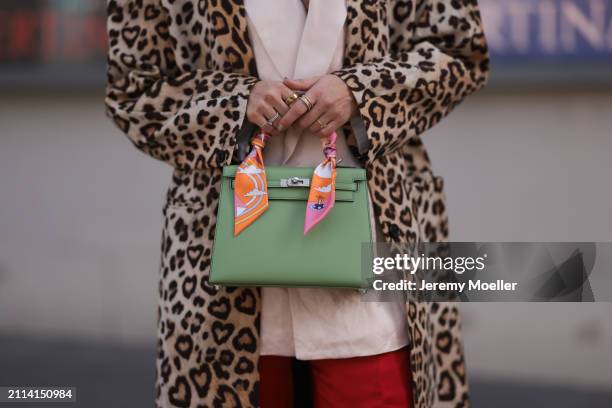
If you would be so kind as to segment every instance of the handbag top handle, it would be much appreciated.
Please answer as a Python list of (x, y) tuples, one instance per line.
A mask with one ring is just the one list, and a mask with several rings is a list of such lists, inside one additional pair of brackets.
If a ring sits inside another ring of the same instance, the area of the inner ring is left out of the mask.
[[(234, 235), (238, 235), (269, 208), (267, 185), (263, 155), (263, 149), (270, 136), (260, 129), (250, 140), (252, 149), (237, 169), (234, 184)], [(315, 226), (328, 215), (335, 203), (336, 156), (336, 132), (332, 132), (329, 136), (321, 138), (323, 148), (324, 160), (314, 169), (305, 213), (304, 230), (305, 235)]]

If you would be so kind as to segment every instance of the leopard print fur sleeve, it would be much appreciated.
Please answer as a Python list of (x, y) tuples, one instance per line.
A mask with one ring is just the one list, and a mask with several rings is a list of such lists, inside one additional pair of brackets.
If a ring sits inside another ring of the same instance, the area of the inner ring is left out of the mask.
[(258, 79), (247, 74), (233, 73), (213, 69), (207, 70), (199, 69), (203, 64), (186, 60), (180, 55), (187, 53), (191, 44), (181, 44), (182, 36), (172, 36), (173, 23), (171, 15), (157, 0), (108, 0), (107, 5), (107, 26), (109, 42), (106, 99), (106, 112), (136, 147), (153, 157), (168, 163), (178, 169), (187, 171), (213, 167), (221, 167), (231, 162), (236, 144), (235, 136), (243, 123), (250, 89)]
[[(334, 73), (346, 82), (358, 103), (360, 117), (364, 120), (369, 147), (367, 154), (368, 161), (390, 153), (436, 124), (467, 96), (484, 85), (488, 76), (488, 51), (477, 0), (437, 0), (403, 1), (387, 0), (381, 3), (378, 19), (388, 22), (382, 26), (388, 26), (389, 51), (385, 57), (374, 58), (352, 64)], [(364, 38), (368, 38), (365, 33), (356, 33)], [(374, 47), (385, 46), (376, 43)]]

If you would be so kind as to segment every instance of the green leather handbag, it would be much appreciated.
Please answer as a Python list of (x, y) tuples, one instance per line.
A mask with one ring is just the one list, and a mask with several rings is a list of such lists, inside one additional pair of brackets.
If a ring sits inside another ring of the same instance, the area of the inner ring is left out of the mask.
[(318, 287), (365, 289), (371, 282), (372, 226), (365, 169), (338, 167), (336, 178), (336, 202), (327, 217), (304, 236), (304, 216), (313, 168), (266, 166), (269, 207), (254, 223), (237, 236), (234, 236), (234, 176), (238, 166), (226, 166), (223, 170), (215, 236), (213, 245), (210, 279), (211, 284), (231, 286)]

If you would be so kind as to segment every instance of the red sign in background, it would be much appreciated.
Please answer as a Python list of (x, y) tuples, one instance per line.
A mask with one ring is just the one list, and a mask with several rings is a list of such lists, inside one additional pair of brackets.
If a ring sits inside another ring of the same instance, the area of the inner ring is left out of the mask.
[[(555, 85), (573, 83), (583, 86), (586, 82), (612, 84), (612, 0), (480, 0), (485, 27), (491, 49), (494, 75), (493, 84), (522, 83), (551, 83)], [(57, 86), (96, 87), (103, 85), (106, 54), (105, 0), (0, 0), (0, 88), (13, 87)]]
[(79, 5), (68, 7), (58, 7), (62, 2), (3, 0), (0, 10), (0, 64), (45, 64), (98, 62), (105, 59), (106, 45), (105, 12), (102, 1), (63, 2), (69, 5)]

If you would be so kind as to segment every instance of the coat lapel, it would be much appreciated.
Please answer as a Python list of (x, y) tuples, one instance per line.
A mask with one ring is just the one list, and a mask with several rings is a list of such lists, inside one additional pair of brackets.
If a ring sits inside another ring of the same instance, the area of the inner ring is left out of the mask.
[(257, 36), (264, 49), (257, 52), (265, 52), (269, 58), (267, 62), (257, 61), (258, 67), (264, 63), (266, 68), (260, 67), (259, 72), (263, 79), (271, 79), (278, 80), (284, 77), (305, 78), (326, 73), (329, 69), (335, 52), (339, 44), (347, 13), (345, 0), (311, 0), (307, 16), (304, 10), (301, 0), (286, 0), (282, 1), (268, 0), (244, 0), (244, 4), (248, 18), (248, 23), (253, 25), (248, 29), (252, 36)]
[(244, 5), (248, 16), (249, 32), (253, 36), (257, 36), (260, 41), (256, 43), (263, 45), (263, 49), (256, 51), (260, 53), (266, 53), (269, 58), (262, 58), (257, 61), (258, 69), (261, 79), (268, 80), (280, 80), (285, 76), (292, 77), (295, 69), (296, 60), (304, 27), (305, 11), (300, 0), (244, 0)]
[(330, 68), (335, 53), (343, 36), (342, 32), (347, 14), (345, 0), (310, 0), (308, 12), (300, 43), (293, 77), (299, 79), (326, 74)]

